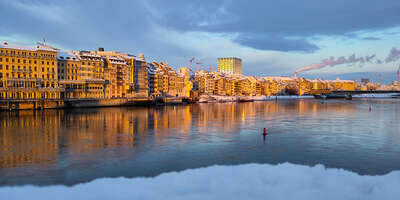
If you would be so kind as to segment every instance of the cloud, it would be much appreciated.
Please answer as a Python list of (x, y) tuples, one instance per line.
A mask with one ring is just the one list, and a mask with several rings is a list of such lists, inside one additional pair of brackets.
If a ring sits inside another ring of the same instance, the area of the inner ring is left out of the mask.
[[(378, 4), (373, 0), (359, 0), (353, 1), (341, 0), (326, 2), (322, 2), (318, 0), (312, 0), (305, 2), (293, 0), (275, 1), (261, 1), (250, 3), (243, 1), (215, 1), (211, 0), (197, 1), (180, 1), (168, 2), (156, 0), (151, 2), (152, 7), (163, 17), (155, 19), (161, 24), (167, 27), (183, 31), (200, 31), (217, 33), (236, 34), (240, 35), (236, 41), (248, 46), (261, 50), (296, 51), (308, 51), (315, 48), (312, 44), (304, 43), (309, 38), (315, 36), (350, 35), (355, 32), (362, 31), (380, 30), (388, 28), (396, 27), (400, 25), (400, 15), (397, 14), (400, 7), (400, 3), (396, 0), (388, 0), (384, 3)], [(260, 37), (255, 37), (255, 35), (271, 35), (278, 39), (281, 43), (273, 44), (266, 42), (260, 42)], [(301, 38), (295, 41), (283, 39), (290, 37)], [(374, 39), (370, 37), (365, 39)]]
[(394, 62), (400, 59), (400, 50), (397, 50), (399, 49), (393, 47), (385, 60), (385, 63), (389, 63)]
[(198, 199), (297, 199), (324, 199), (328, 200), (347, 199), (362, 199), (366, 200), (379, 199), (398, 199), (400, 183), (400, 172), (396, 171), (382, 176), (361, 176), (355, 173), (339, 169), (326, 169), (321, 164), (311, 167), (285, 163), (277, 165), (261, 164), (251, 164), (232, 166), (214, 166), (210, 167), (163, 174), (153, 178), (108, 178), (98, 179), (88, 183), (80, 184), (71, 187), (63, 186), (55, 186), (39, 187), (33, 186), (11, 187), (0, 187), (0, 198), (9, 200), (20, 199), (100, 199), (183, 199), (187, 200)]
[(369, 40), (373, 41), (382, 40), (380, 38), (374, 37), (365, 37), (361, 39), (365, 40)]
[[(364, 38), (366, 40), (376, 39), (368, 32), (399, 26), (400, 22), (400, 16), (398, 12), (400, 5), (397, 0), (389, 0), (379, 4), (372, 0), (358, 0), (354, 1), (340, 0), (328, 2), (322, 2), (318, 0), (310, 0), (306, 2), (292, 0), (274, 1), (260, 1), (249, 3), (244, 1), (222, 0), (198, 0), (188, 1), (184, 0), (168, 1), (159, 0), (145, 1), (114, 1), (98, 0), (95, 4), (91, 1), (65, 0), (54, 1), (48, 0), (18, 0), (12, 1), (0, 0), (0, 13), (4, 19), (0, 25), (0, 39), (6, 39), (10, 41), (23, 41), (24, 46), (29, 41), (41, 40), (44, 36), (49, 43), (61, 48), (77, 50), (97, 49), (100, 45), (109, 50), (127, 51), (136, 54), (143, 52), (148, 59), (168, 60), (173, 66), (189, 65), (187, 60), (193, 57), (199, 58), (206, 57), (215, 62), (217, 57), (227, 52), (231, 55), (241, 54), (247, 69), (263, 69), (268, 66), (269, 62), (261, 62), (245, 59), (253, 54), (261, 55), (265, 59), (278, 52), (287, 57), (287, 52), (296, 54), (300, 52), (310, 53), (319, 52), (327, 47), (321, 40), (329, 40), (337, 36), (352, 36), (356, 39)], [(207, 42), (192, 35), (210, 35), (214, 38)], [(236, 45), (234, 49), (226, 51), (227, 47), (223, 45), (230, 42)], [(276, 68), (271, 67), (268, 72), (281, 72), (281, 65)], [(214, 39), (225, 40), (221, 43), (210, 45)], [(288, 66), (292, 64), (287, 59), (283, 58), (285, 62), (278, 62)], [(246, 65), (249, 63), (257, 63), (257, 65)]]
[(312, 44), (303, 39), (289, 39), (278, 36), (251, 36), (247, 34), (240, 34), (236, 39), (235, 37), (234, 41), (242, 45), (262, 50), (271, 50), (287, 52), (292, 51), (309, 52), (313, 52), (319, 49), (315, 44)]
[(127, 51), (136, 54), (143, 52), (146, 57), (160, 58), (182, 56), (189, 54), (193, 51), (170, 41), (179, 41), (175, 38), (170, 38), (171, 31), (163, 29), (150, 18), (147, 5), (141, 1), (136, 1), (113, 2), (103, 0), (95, 1), (97, 2), (72, 0), (48, 1), (39, 0), (31, 1), (8, 1), (0, 0), (0, 12), (4, 18), (8, 18), (4, 22), (0, 23), (0, 30), (8, 30), (5, 32), (0, 32), (3, 38), (8, 38), (13, 41), (18, 40), (9, 37), (17, 35), (19, 40), (22, 37), (38, 40), (45, 36), (49, 43), (62, 48), (77, 50), (97, 49), (100, 46), (110, 50)]

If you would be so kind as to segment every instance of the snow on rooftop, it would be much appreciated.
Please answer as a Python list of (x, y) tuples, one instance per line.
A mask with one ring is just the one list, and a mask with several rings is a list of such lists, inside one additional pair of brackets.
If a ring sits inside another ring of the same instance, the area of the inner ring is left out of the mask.
[(1, 44), (0, 42), (0, 48), (14, 49), (19, 50), (35, 51), (37, 49), (34, 47), (27, 47), (23, 46), (11, 45), (6, 42), (2, 42)]
[(61, 60), (69, 60), (73, 59), (74, 60), (78, 60), (78, 59), (74, 53), (69, 51), (60, 50), (59, 52), (58, 50), (57, 58)]
[(272, 199), (276, 200), (291, 199), (301, 200), (316, 199), (332, 200), (345, 199), (356, 199), (369, 200), (374, 199), (397, 200), (400, 195), (400, 172), (396, 171), (382, 176), (361, 176), (355, 173), (339, 169), (327, 169), (320, 164), (312, 167), (285, 163), (277, 165), (261, 164), (249, 164), (233, 166), (215, 166), (204, 168), (187, 170), (180, 172), (165, 173), (153, 178), (101, 178), (88, 183), (79, 184), (71, 187), (63, 186), (54, 186), (40, 187), (31, 185), (19, 187), (0, 187), (0, 199), (14, 200), (27, 199), (56, 199), (60, 200), (81, 199), (97, 200), (108, 199), (147, 199), (151, 200), (164, 199), (191, 200), (206, 199)]

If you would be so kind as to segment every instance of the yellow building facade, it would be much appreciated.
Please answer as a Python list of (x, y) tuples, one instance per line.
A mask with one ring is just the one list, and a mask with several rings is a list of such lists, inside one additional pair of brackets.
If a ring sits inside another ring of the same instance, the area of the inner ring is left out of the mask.
[(238, 58), (233, 57), (229, 57), (227, 58), (218, 58), (218, 72), (220, 72), (232, 74), (242, 74), (242, 60)]
[(58, 86), (57, 63), (57, 50), (44, 44), (41, 44), (35, 47), (25, 47), (10, 45), (8, 43), (0, 44), (0, 99), (59, 99), (61, 90)]

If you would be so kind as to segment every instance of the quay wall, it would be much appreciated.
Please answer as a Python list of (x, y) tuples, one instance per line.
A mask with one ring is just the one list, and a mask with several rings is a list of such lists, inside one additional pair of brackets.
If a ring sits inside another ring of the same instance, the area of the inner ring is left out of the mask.
[(0, 110), (31, 110), (52, 109), (75, 108), (101, 107), (126, 106), (143, 106), (154, 105), (177, 104), (184, 104), (191, 101), (184, 98), (178, 97), (171, 97), (167, 98), (162, 98), (158, 99), (150, 98), (127, 98), (105, 99), (74, 99), (62, 100), (58, 99), (34, 100), (0, 100)]

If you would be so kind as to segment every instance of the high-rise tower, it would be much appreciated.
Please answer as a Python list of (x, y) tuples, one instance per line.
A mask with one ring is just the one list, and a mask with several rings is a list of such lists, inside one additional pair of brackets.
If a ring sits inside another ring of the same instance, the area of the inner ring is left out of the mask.
[(229, 73), (234, 74), (242, 74), (242, 60), (238, 58), (234, 57), (230, 57), (226, 58), (218, 58), (218, 71), (221, 72)]

